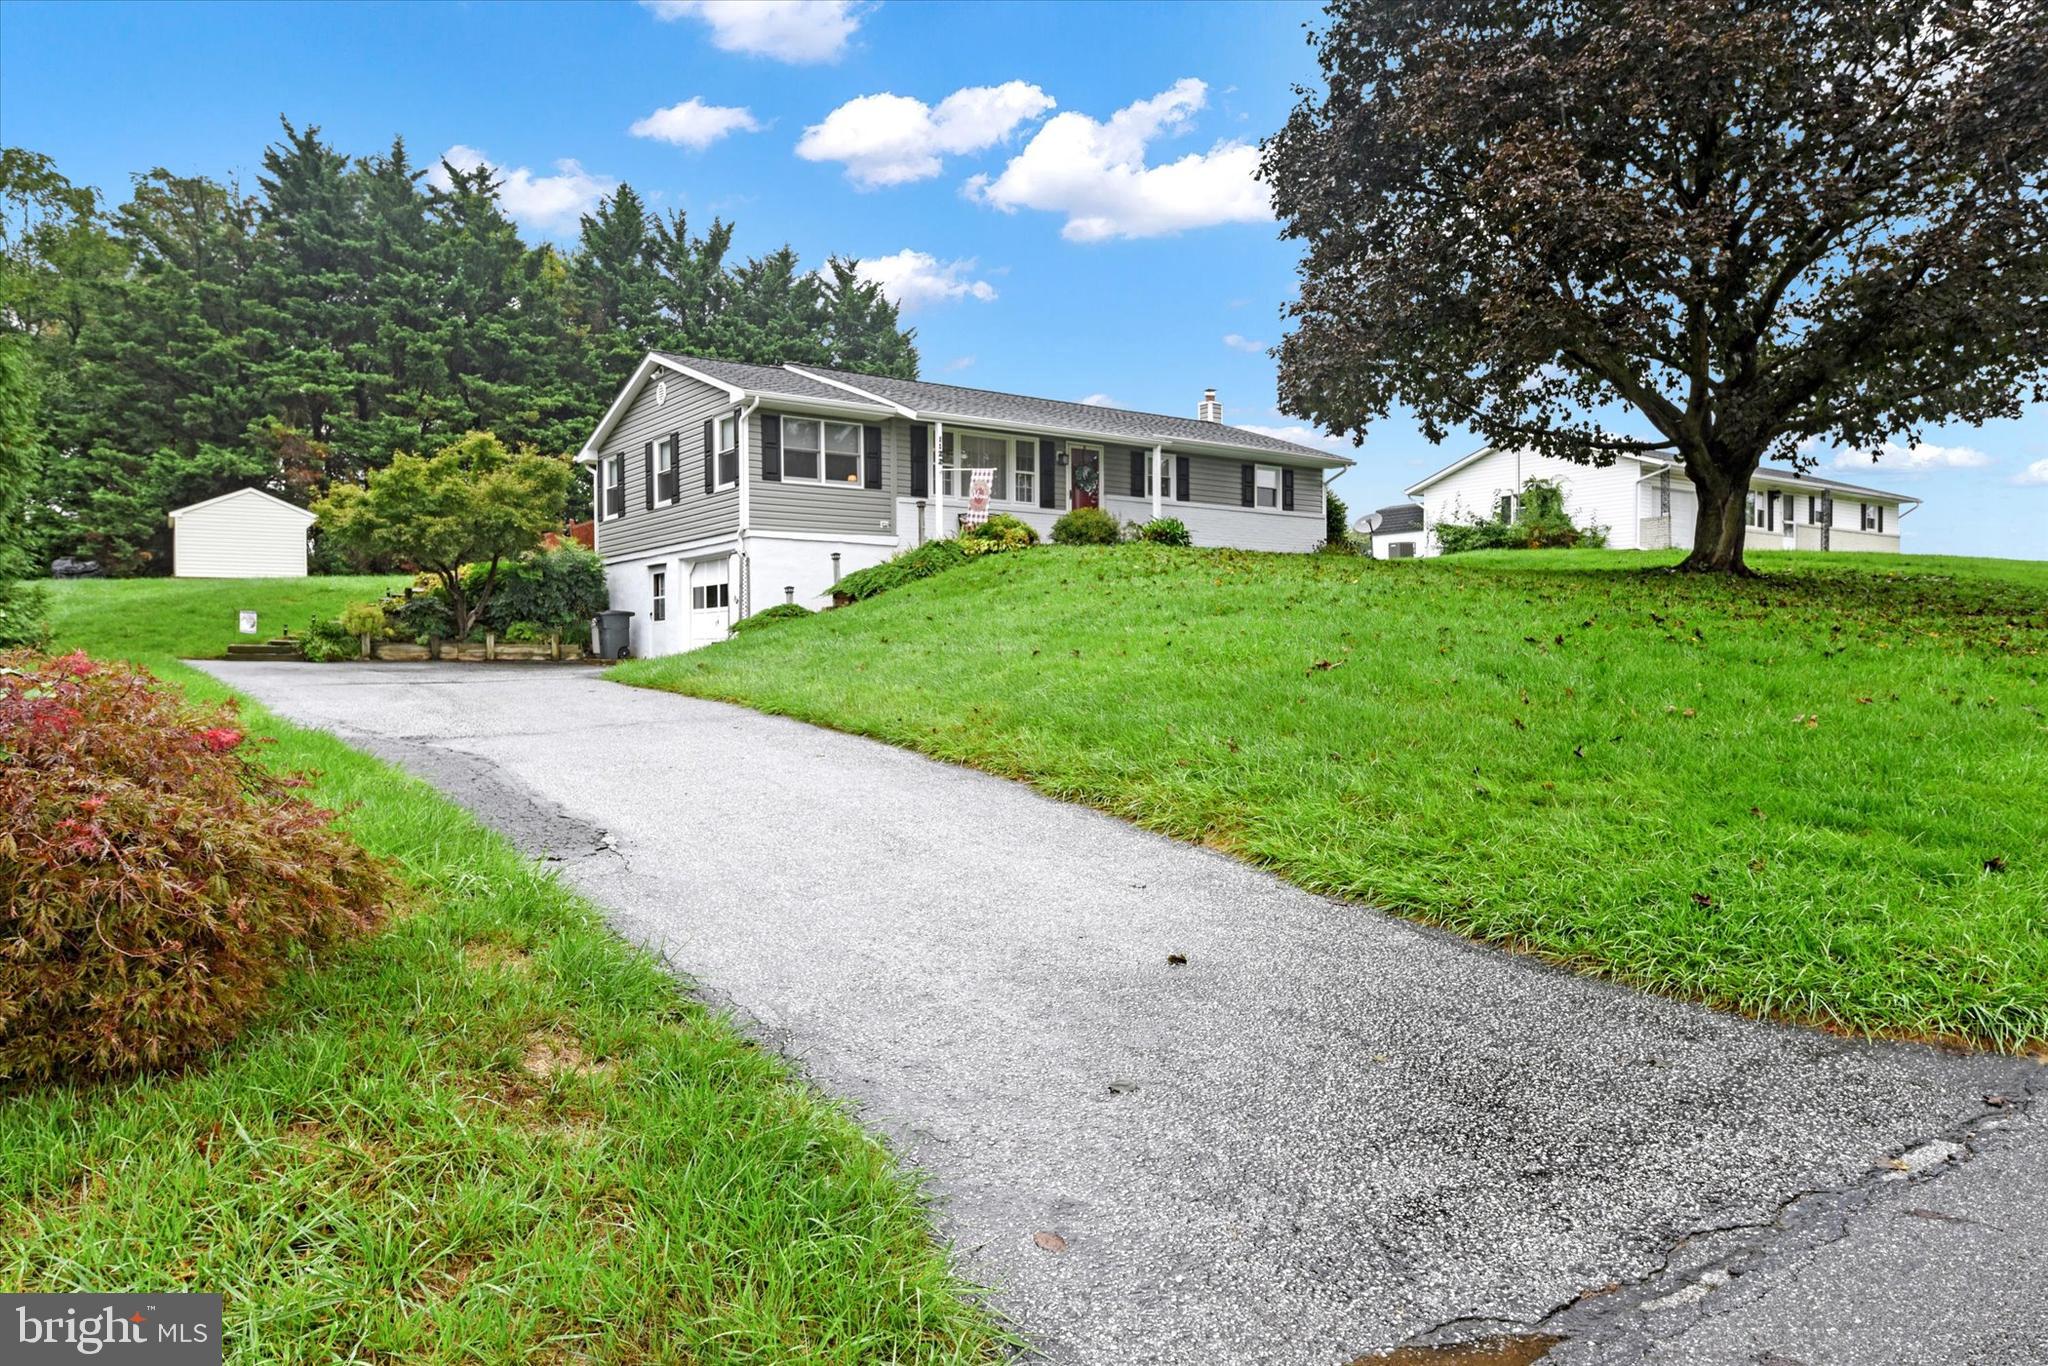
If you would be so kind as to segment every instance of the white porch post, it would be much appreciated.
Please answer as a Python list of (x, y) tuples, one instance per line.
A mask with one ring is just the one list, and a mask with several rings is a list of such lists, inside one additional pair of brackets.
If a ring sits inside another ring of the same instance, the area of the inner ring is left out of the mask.
[(1151, 488), (1152, 518), (1156, 521), (1161, 517), (1162, 499), (1163, 446), (1156, 443), (1152, 450), (1152, 475)]
[(932, 534), (934, 539), (944, 539), (944, 421), (935, 421), (932, 451), (930, 455), (932, 466), (930, 474), (935, 523)]

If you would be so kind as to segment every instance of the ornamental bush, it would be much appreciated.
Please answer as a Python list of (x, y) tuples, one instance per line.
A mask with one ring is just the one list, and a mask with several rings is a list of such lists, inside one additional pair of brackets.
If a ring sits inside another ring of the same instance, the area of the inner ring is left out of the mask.
[(1191, 533), (1185, 523), (1178, 518), (1162, 517), (1145, 523), (1137, 528), (1135, 535), (1136, 540), (1171, 546), (1187, 547), (1192, 545)]
[(951, 539), (931, 541), (876, 565), (845, 576), (832, 588), (835, 595), (858, 601), (964, 564), (968, 556), (958, 541)]
[(291, 967), (380, 923), (399, 888), (389, 871), (330, 824), (330, 815), (293, 793), (300, 783), (273, 775), (254, 763), (231, 706), (198, 710), (146, 673), (76, 655), (0, 655), (0, 1083), (57, 1079), (178, 1065), (234, 1037)]
[(1037, 543), (1039, 538), (1034, 528), (1019, 518), (1009, 514), (998, 513), (989, 517), (985, 522), (963, 528), (960, 535), (961, 548), (969, 556), (1025, 549)]
[(783, 621), (815, 615), (811, 610), (795, 603), (782, 603), (734, 622), (731, 628), (734, 634), (757, 629)]
[(1055, 522), (1051, 536), (1055, 543), (1066, 545), (1114, 545), (1120, 538), (1120, 529), (1115, 517), (1098, 507), (1080, 507), (1067, 512)]
[(352, 631), (338, 618), (316, 618), (309, 620), (307, 632), (300, 642), (301, 654), (311, 662), (339, 662), (361, 658), (361, 644), (359, 634)]
[(340, 628), (358, 637), (366, 635), (376, 638), (384, 637), (387, 629), (386, 613), (383, 604), (376, 602), (351, 603), (342, 610), (339, 619)]
[[(609, 590), (601, 559), (592, 552), (573, 544), (555, 549), (530, 553), (501, 568), (497, 587), (480, 616), (483, 625), (502, 634), (517, 622), (529, 622), (574, 638), (586, 633), (591, 618), (609, 607)], [(481, 588), (482, 567), (472, 566), (464, 572)]]

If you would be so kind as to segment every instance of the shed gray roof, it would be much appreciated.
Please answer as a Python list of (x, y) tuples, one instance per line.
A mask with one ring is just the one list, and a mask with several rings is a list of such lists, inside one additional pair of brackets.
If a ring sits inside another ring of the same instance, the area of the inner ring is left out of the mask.
[(662, 352), (664, 359), (748, 392), (812, 398), (844, 403), (856, 397), (822, 380), (827, 378), (926, 416), (949, 420), (980, 421), (1021, 428), (1041, 427), (1077, 430), (1108, 440), (1122, 439), (1148, 446), (1156, 441), (1196, 443), (1306, 458), (1323, 465), (1352, 464), (1348, 457), (1229, 425), (1190, 418), (809, 366), (766, 367)]
[(1403, 503), (1378, 509), (1375, 515), (1380, 519), (1373, 534), (1377, 535), (1398, 534), (1418, 532), (1424, 529), (1424, 513), (1421, 505), (1413, 503)]

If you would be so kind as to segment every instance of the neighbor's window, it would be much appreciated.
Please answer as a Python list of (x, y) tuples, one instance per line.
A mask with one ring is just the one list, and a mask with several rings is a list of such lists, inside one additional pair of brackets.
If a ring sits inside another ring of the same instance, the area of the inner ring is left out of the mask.
[(1009, 442), (1003, 438), (962, 432), (957, 439), (960, 496), (965, 497), (972, 493), (972, 469), (985, 468), (993, 470), (990, 498), (1004, 499), (1009, 450)]
[(676, 467), (677, 443), (672, 437), (657, 444), (655, 453), (656, 467), (656, 496), (658, 502), (672, 504), (678, 500), (678, 484)]
[(1258, 507), (1278, 508), (1280, 499), (1281, 474), (1278, 467), (1261, 465), (1256, 468), (1256, 482), (1255, 502)]
[[(1495, 520), (1504, 524), (1513, 524), (1516, 520), (1518, 498), (1513, 493), (1498, 495), (1495, 508)], [(1262, 504), (1265, 500), (1262, 492), (1261, 498)]]
[(662, 621), (666, 619), (666, 605), (667, 601), (666, 584), (667, 577), (665, 567), (658, 566), (651, 569), (651, 620)]
[(1867, 531), (1883, 531), (1882, 509), (1880, 505), (1862, 503), (1858, 505), (1861, 510), (1861, 529)]
[(623, 454), (616, 454), (606, 458), (601, 468), (603, 489), (603, 517), (609, 519), (623, 516), (625, 509), (625, 458)]
[(736, 486), (738, 479), (737, 418), (733, 415), (728, 415), (719, 419), (717, 428), (716, 485), (720, 489)]
[(1037, 443), (1033, 440), (1019, 439), (1015, 444), (1015, 462), (1012, 495), (1016, 502), (1031, 503), (1036, 502), (1035, 481), (1037, 462)]
[(818, 481), (820, 477), (821, 425), (818, 419), (783, 417), (782, 422), (782, 476), (785, 481), (796, 480)]

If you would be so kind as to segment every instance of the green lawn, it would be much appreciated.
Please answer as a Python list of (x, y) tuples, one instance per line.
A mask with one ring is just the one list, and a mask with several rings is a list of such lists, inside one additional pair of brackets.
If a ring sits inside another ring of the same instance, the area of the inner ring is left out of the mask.
[[(53, 625), (58, 646), (81, 643), (92, 652), (144, 660), (224, 657), (227, 646), (241, 640), (268, 640), (286, 630), (301, 638), (314, 616), (333, 618), (349, 603), (372, 600), (412, 580), (402, 576), (311, 576), (295, 579), (112, 579), (56, 581), (50, 584)], [(259, 631), (254, 637), (239, 634), (238, 612), (257, 610)]]
[(1923, 557), (1755, 554), (1764, 582), (1715, 582), (1657, 572), (1675, 556), (1533, 551), (1403, 563), (1122, 547), (995, 556), (846, 609), (771, 627), (695, 654), (620, 665), (616, 678), (789, 714), (989, 769), (1266, 865), (1297, 882), (1655, 990), (1850, 1031), (1947, 1037), (2010, 1050), (2048, 1045), (2048, 564)]
[[(316, 775), (313, 791), (371, 849), (401, 862), (418, 900), (385, 931), (294, 982), (261, 1026), (189, 1075), (0, 1096), (0, 1289), (40, 1291), (179, 1288), (225, 1292), (230, 1362), (966, 1362), (998, 1356), (1003, 1338), (931, 1237), (916, 1184), (840, 1109), (681, 992), (658, 964), (605, 929), (592, 909), (428, 787), (319, 733), (297, 729), (245, 703), (242, 713), (275, 765)], [(224, 690), (169, 656), (211, 652), (241, 606), (296, 619), (363, 595), (366, 580), (258, 583), (76, 583), (58, 593), (59, 647), (135, 658), (205, 698)]]

